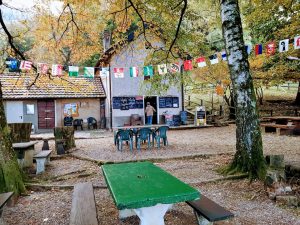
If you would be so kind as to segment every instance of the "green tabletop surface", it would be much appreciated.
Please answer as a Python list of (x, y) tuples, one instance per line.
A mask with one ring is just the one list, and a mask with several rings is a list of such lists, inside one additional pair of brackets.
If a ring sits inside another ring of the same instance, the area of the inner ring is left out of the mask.
[(107, 164), (102, 166), (102, 170), (108, 186), (116, 205), (119, 210), (126, 209), (130, 209), (154, 206), (159, 203), (164, 204), (169, 204), (197, 199), (200, 197), (200, 193), (195, 189), (176, 178), (162, 169), (149, 162), (137, 162), (133, 163)]

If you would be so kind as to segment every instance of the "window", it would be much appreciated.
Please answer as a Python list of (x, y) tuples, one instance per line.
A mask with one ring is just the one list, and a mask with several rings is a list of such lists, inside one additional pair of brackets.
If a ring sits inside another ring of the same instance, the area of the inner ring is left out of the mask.
[(34, 108), (34, 104), (26, 104), (26, 114), (29, 115), (34, 115), (34, 110), (35, 112)]

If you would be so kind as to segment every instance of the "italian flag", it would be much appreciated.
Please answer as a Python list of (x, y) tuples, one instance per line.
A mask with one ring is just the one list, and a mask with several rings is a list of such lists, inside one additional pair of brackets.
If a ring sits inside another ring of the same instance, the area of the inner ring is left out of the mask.
[(72, 77), (77, 77), (79, 72), (79, 67), (77, 66), (69, 66), (69, 76)]
[(130, 77), (138, 77), (138, 67), (130, 67)]

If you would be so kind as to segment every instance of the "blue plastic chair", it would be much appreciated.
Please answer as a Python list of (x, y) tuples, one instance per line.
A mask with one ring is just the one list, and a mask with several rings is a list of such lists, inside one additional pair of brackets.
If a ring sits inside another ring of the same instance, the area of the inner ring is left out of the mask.
[(133, 138), (132, 131), (130, 130), (119, 130), (116, 135), (115, 142), (117, 145), (119, 151), (122, 151), (123, 143), (123, 141), (129, 142), (130, 147), (130, 151), (134, 150), (133, 149)]
[(147, 141), (148, 143), (148, 150), (150, 147), (150, 138), (152, 134), (152, 133), (151, 129), (147, 128), (141, 128), (141, 129), (137, 131), (137, 149), (140, 151), (141, 142), (143, 141)]
[(167, 130), (170, 128), (167, 126), (164, 126), (157, 128), (155, 132), (155, 138), (157, 143), (157, 147), (160, 148), (160, 142), (162, 138), (163, 140), (164, 146), (168, 145), (167, 134)]

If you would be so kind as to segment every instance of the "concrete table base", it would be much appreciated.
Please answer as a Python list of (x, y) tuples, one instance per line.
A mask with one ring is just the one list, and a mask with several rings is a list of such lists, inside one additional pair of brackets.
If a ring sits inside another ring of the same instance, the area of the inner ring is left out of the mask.
[(135, 215), (137, 215), (140, 219), (140, 225), (164, 225), (164, 216), (167, 211), (172, 207), (172, 204), (157, 204), (157, 205), (149, 207), (145, 207), (136, 209), (128, 209), (120, 210), (120, 212), (119, 216), (121, 219)]

